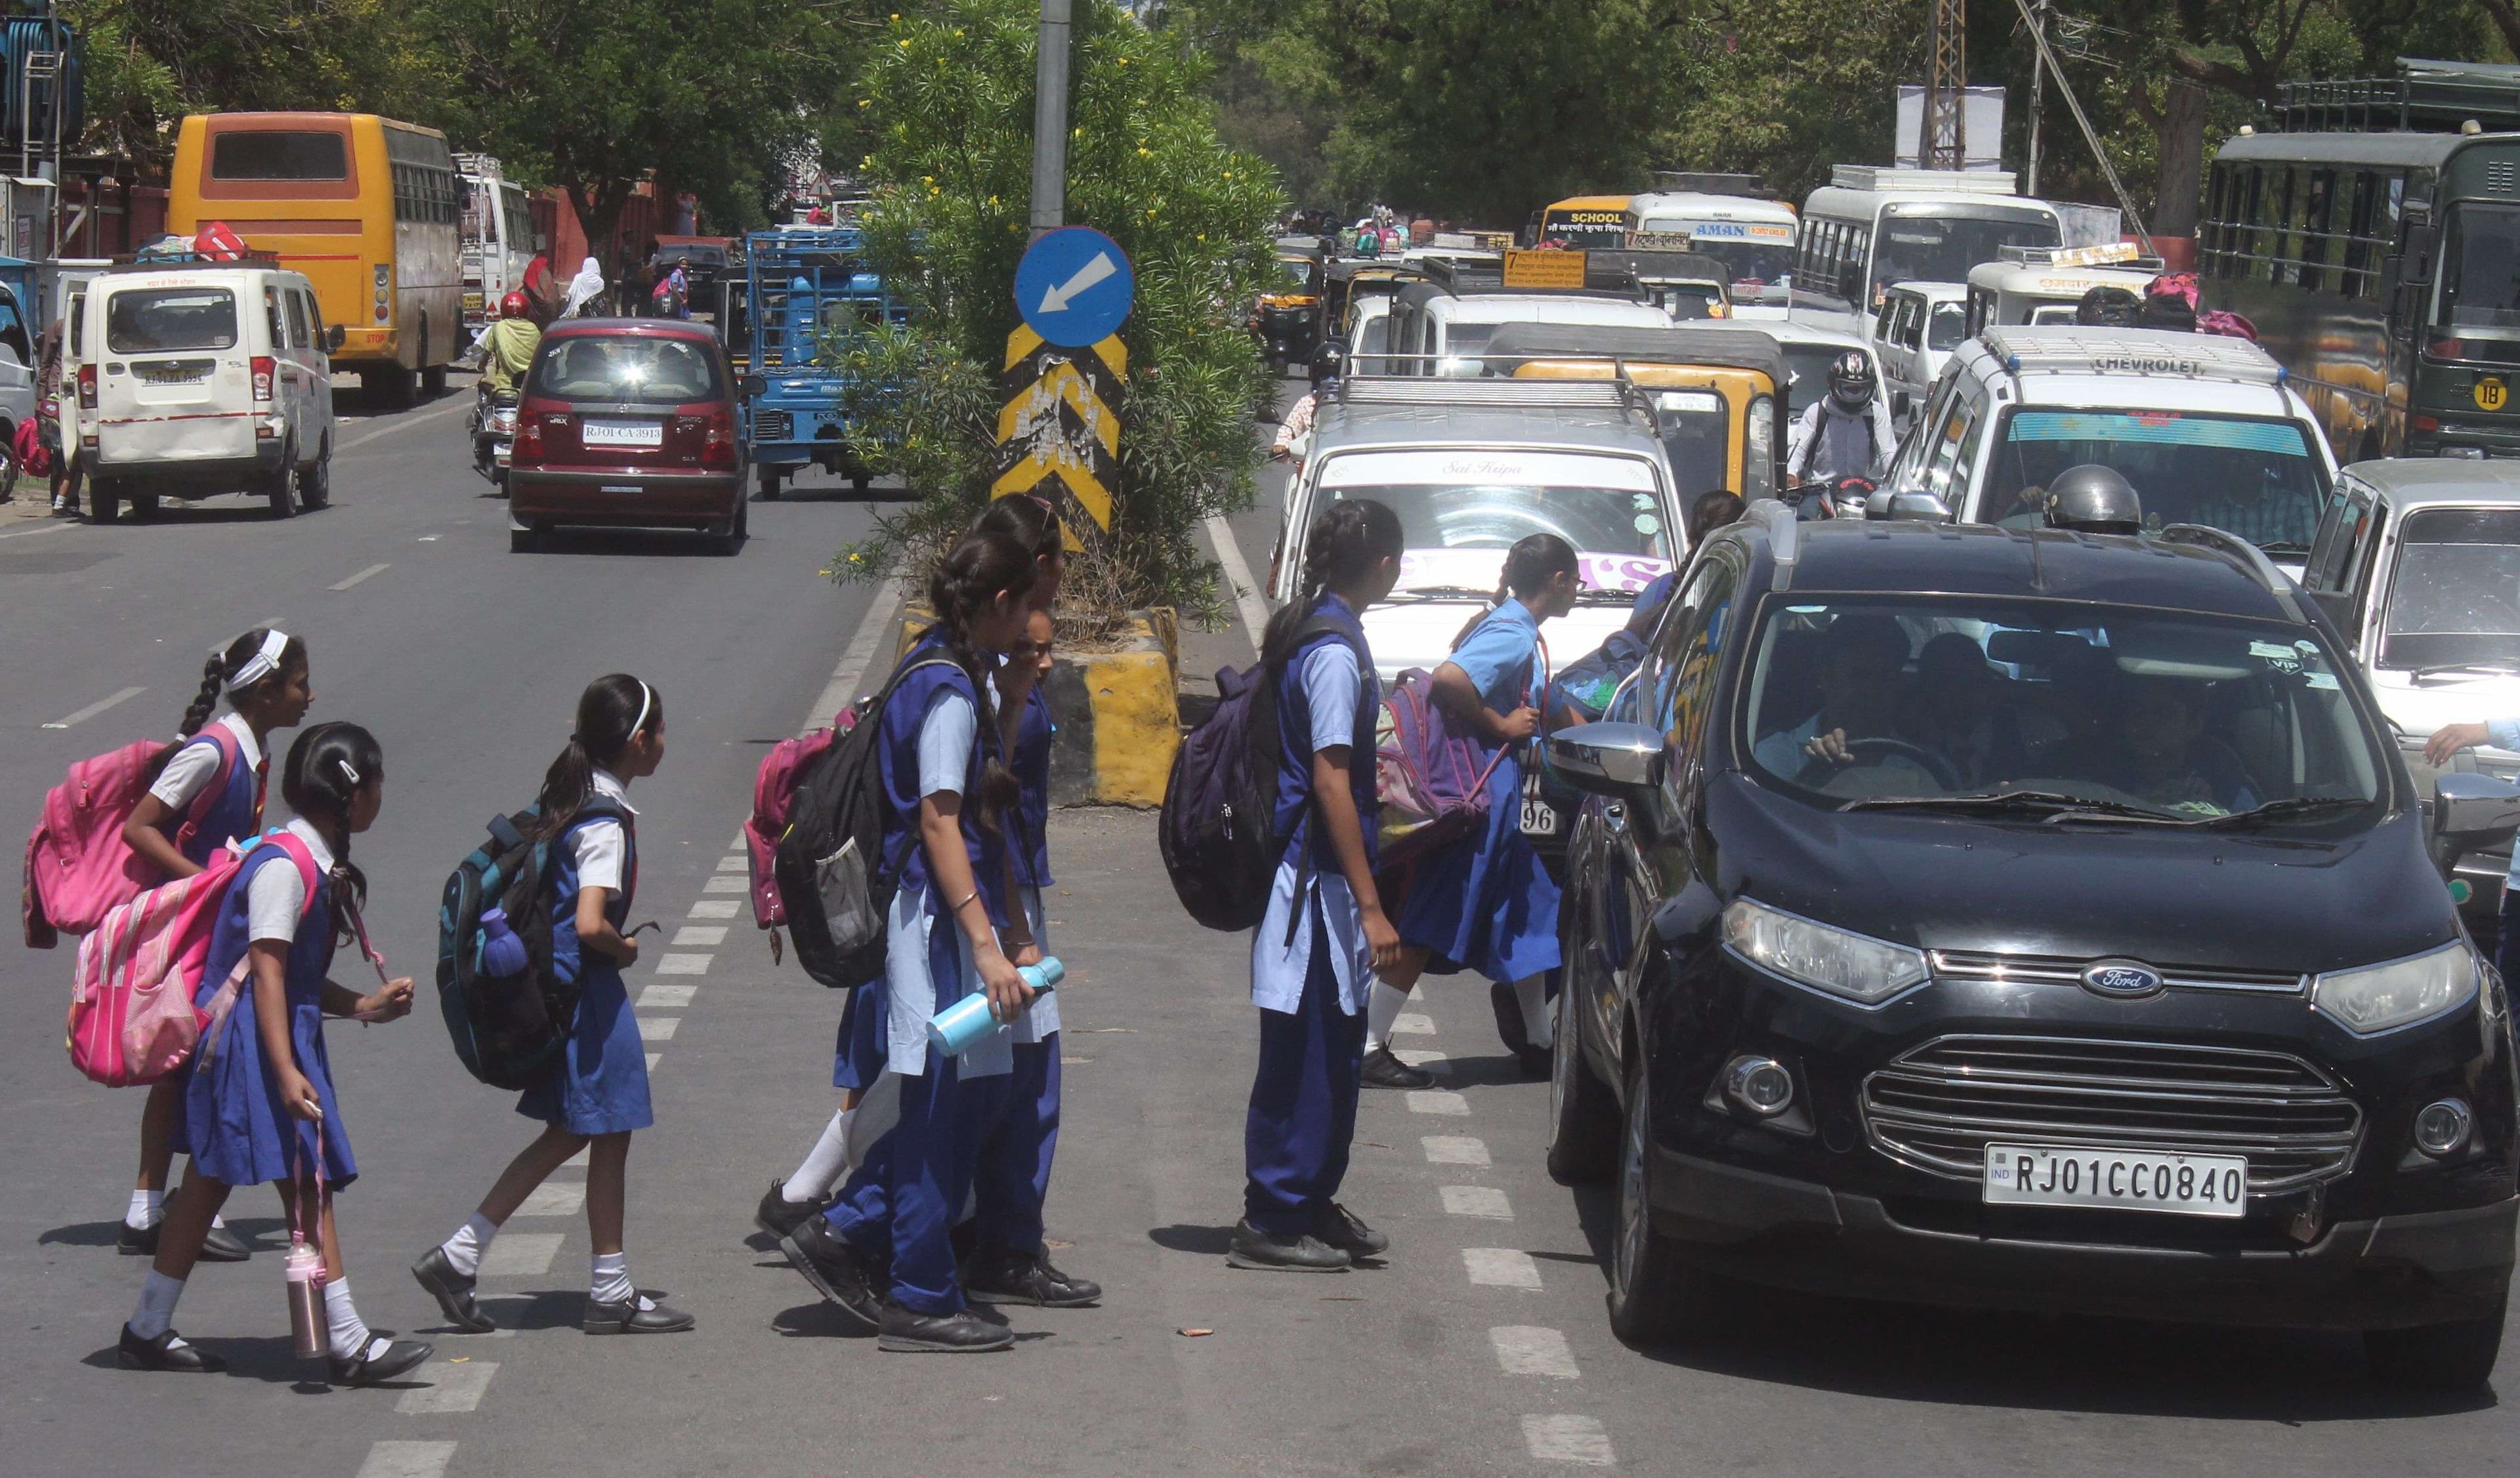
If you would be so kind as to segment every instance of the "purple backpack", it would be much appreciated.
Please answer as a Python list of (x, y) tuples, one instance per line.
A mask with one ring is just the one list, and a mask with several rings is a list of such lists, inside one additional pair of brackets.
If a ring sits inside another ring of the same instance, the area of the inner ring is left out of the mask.
[[(1432, 697), (1432, 675), (1421, 668), (1406, 669), (1384, 695), (1376, 726), (1376, 783), (1380, 802), (1377, 862), (1383, 868), (1403, 866), (1485, 827), (1490, 808), (1487, 785), (1510, 746), (1488, 747), (1478, 737), (1460, 731)], [(1539, 691), (1549, 689), (1545, 675)]]

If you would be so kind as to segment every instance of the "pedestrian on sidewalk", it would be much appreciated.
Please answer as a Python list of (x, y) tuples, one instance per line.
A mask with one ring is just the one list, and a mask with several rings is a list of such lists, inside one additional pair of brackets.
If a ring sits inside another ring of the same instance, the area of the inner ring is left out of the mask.
[(284, 770), (284, 795), (297, 815), (288, 828), (259, 839), (227, 885), (195, 1004), (208, 1008), (241, 961), (249, 961), (248, 984), (176, 1074), (181, 1100), (174, 1142), (194, 1157), (182, 1194), (171, 1208), (137, 1308), (119, 1335), (118, 1360), (129, 1368), (215, 1373), (225, 1363), (183, 1340), (172, 1327), (174, 1311), (217, 1211), (238, 1184), (276, 1184), (291, 1220), (321, 1252), (332, 1384), (367, 1387), (404, 1374), (433, 1353), (427, 1342), (394, 1340), (366, 1327), (353, 1302), (329, 1195), (358, 1178), (323, 1038), (325, 1015), (389, 1022), (410, 1012), (414, 986), (406, 976), (363, 997), (328, 977), (338, 940), (366, 941), (357, 917), (366, 879), (349, 859), (351, 836), (372, 827), (382, 806), (382, 761), (376, 739), (357, 725), (328, 722), (298, 736)]
[[(930, 1047), (925, 1023), (939, 1008), (983, 990), (1000, 1021), (1015, 1021), (1035, 998), (1016, 970), (1043, 958), (1015, 905), (1010, 833), (1018, 829), (1019, 784), (1005, 764), (990, 669), (1023, 638), (1036, 572), (1033, 550), (1000, 533), (965, 537), (932, 573), (927, 592), (937, 618), (903, 657), (880, 712), (878, 767), (887, 806), (884, 857), (898, 860), (898, 888), (888, 909), (885, 975), (858, 990), (850, 1008), (869, 1066), (879, 1053), (883, 1074), (870, 1092), (897, 1101), (898, 1124), (870, 1148), (826, 1215), (806, 1220), (781, 1243), (791, 1264), (883, 1350), (957, 1353), (1010, 1348), (1012, 1333), (968, 1310), (950, 1232), (971, 1191), (975, 1161), (992, 1096), (974, 1085), (1011, 1071), (1010, 1033), (995, 1033), (956, 1058)], [(876, 1272), (889, 1259), (887, 1297), (878, 1306)]]
[(65, 435), (63, 411), (65, 324), (58, 316), (43, 334), (39, 346), (40, 364), (36, 387), (38, 433), (42, 445), (50, 458), (49, 475), (52, 511), (57, 515), (76, 514), (78, 507), (79, 463), (73, 438)]
[(499, 1230), (539, 1185), (582, 1149), (589, 1152), (585, 1204), (591, 1247), (589, 1290), (581, 1326), (589, 1334), (678, 1332), (695, 1327), (694, 1316), (664, 1306), (634, 1286), (623, 1252), (627, 1156), (633, 1133), (653, 1125), (644, 1046), (621, 973), (639, 958), (638, 942), (625, 929), (637, 880), (635, 814), (626, 797), (627, 784), (656, 772), (664, 752), (662, 702), (654, 689), (634, 676), (615, 673), (597, 679), (581, 694), (569, 742), (547, 770), (538, 801), (541, 838), (552, 841), (558, 875), (551, 888), (554, 965), (576, 955), (579, 994), (565, 1046), (547, 1076), (521, 1094), (517, 1111), (546, 1124), (544, 1132), (510, 1162), (470, 1220), (413, 1266), (414, 1276), (456, 1326), (477, 1333), (496, 1328), (473, 1298), (481, 1260)]
[(1359, 619), (1366, 608), (1388, 596), (1398, 580), (1404, 541), (1398, 516), (1382, 503), (1364, 499), (1334, 503), (1314, 519), (1304, 542), (1302, 594), (1274, 615), (1262, 638), (1263, 681), (1277, 684), (1281, 748), (1274, 825), (1286, 841), (1251, 949), (1251, 999), (1260, 1013), (1260, 1047), (1246, 1116), (1244, 1214), (1230, 1239), (1228, 1263), (1244, 1269), (1335, 1273), (1387, 1250), (1389, 1240), (1334, 1200), (1349, 1161), (1359, 1092), (1367, 992), (1374, 970), (1396, 964), (1400, 937), (1381, 906), (1373, 874), (1374, 827), (1379, 805), (1372, 757), (1379, 696), (1373, 660)]
[[(223, 848), (253, 837), (261, 830), (271, 733), (297, 726), (311, 704), (308, 649), (301, 640), (275, 629), (260, 628), (238, 637), (206, 660), (200, 689), (179, 723), (179, 739), (164, 751), (157, 778), (124, 824), (122, 839), (164, 881), (195, 875)], [(153, 1257), (158, 1250), (174, 1149), (171, 1142), (182, 1089), (172, 1075), (151, 1085), (143, 1110), (139, 1172), (116, 1239), (121, 1255)], [(250, 1249), (214, 1215), (200, 1256), (213, 1262), (245, 1262)], [(210, 716), (223, 695), (228, 707), (213, 723)]]
[(1491, 979), (1491, 1002), (1502, 1040), (1517, 1058), (1525, 1077), (1547, 1077), (1554, 1029), (1546, 995), (1547, 974), (1560, 963), (1558, 937), (1559, 890), (1518, 824), (1522, 770), (1518, 747), (1538, 731), (1542, 622), (1571, 611), (1583, 586), (1576, 550), (1556, 534), (1528, 534), (1508, 551), (1494, 607), (1469, 625), (1433, 677), (1432, 694), (1450, 719), (1490, 746), (1508, 746), (1489, 773), (1486, 827), (1429, 853), (1415, 864), (1398, 923), (1406, 947), (1396, 967), (1382, 973), (1373, 990), (1365, 1081), (1378, 1087), (1424, 1088), (1432, 1076), (1396, 1058), (1387, 1043), (1400, 1008), (1421, 972), (1474, 971)]

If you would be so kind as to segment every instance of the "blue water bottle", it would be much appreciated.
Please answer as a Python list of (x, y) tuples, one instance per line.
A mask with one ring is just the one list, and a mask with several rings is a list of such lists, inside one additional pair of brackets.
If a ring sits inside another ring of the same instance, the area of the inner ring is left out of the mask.
[[(975, 991), (934, 1014), (926, 1025), (929, 1044), (945, 1056), (958, 1056), (1002, 1026), (992, 1013), (985, 992)], [(1055, 956), (1019, 969), (1018, 974), (1036, 993), (1047, 994), (1065, 976), (1064, 966)]]

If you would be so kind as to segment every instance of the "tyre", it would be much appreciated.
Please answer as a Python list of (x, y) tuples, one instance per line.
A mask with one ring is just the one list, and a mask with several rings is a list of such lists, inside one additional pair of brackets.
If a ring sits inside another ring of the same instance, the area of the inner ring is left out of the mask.
[(122, 495), (118, 481), (100, 477), (91, 477), (89, 481), (87, 521), (93, 523), (111, 523), (114, 521), (117, 505)]
[(871, 474), (862, 470), (853, 470), (848, 474), (853, 494), (863, 496), (869, 491), (872, 479)]
[(1585, 1059), (1575, 1003), (1577, 993), (1570, 970), (1557, 1000), (1554, 1045), (1552, 1050), (1550, 1136), (1545, 1158), (1550, 1173), (1562, 1186), (1597, 1184), (1608, 1179), (1618, 1166), (1621, 1124), (1614, 1099)]
[(2404, 1388), (2442, 1392), (2465, 1392), (2484, 1388), (2496, 1366), (2505, 1324), (2504, 1313), (2500, 1310), (2485, 1319), (2408, 1328), (2366, 1330), (2363, 1335), (2366, 1358), (2375, 1375), (2388, 1384)]
[(279, 469), (266, 481), (264, 492), (269, 504), (271, 516), (276, 520), (289, 518), (297, 510), (294, 495), (295, 473), (295, 455), (293, 447), (285, 448)]
[(780, 469), (767, 465), (763, 465), (756, 468), (756, 476), (760, 498), (765, 501), (778, 501), (782, 492), (782, 473)]
[(359, 370), (364, 387), (375, 408), (386, 410), (407, 408), (413, 403), (416, 384), (411, 371), (397, 363), (364, 365)]
[(527, 527), (511, 525), (511, 553), (538, 553), (542, 547), (543, 536), (540, 530)]
[(156, 492), (143, 490), (135, 487), (126, 495), (131, 521), (135, 523), (145, 523), (155, 519), (158, 512), (159, 498)]
[(424, 368), (421, 373), (421, 387), (424, 394), (432, 398), (444, 395), (447, 391), (448, 370), (444, 364), (433, 364)]
[(1650, 1208), (1650, 1088), (1642, 1062), (1631, 1064), (1625, 1121), (1620, 1138), (1616, 1213), (1607, 1306), (1612, 1330), (1622, 1341), (1638, 1346), (1677, 1343), (1702, 1331), (1706, 1324), (1713, 1278), (1682, 1262), (1674, 1242), (1652, 1231)]
[(314, 462), (298, 470), (296, 476), (296, 494), (299, 507), (308, 510), (322, 509), (330, 505), (329, 467), (331, 450), (328, 444)]

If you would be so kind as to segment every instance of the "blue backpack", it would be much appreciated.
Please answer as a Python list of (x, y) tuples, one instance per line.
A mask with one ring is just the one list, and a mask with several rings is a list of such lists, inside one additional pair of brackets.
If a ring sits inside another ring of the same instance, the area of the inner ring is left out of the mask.
[[(558, 854), (562, 841), (533, 838), (540, 807), (530, 806), (513, 815), (496, 817), (488, 825), (488, 839), (453, 870), (442, 892), (436, 980), (443, 1018), (460, 1060), (474, 1078), (497, 1089), (523, 1090), (541, 1079), (560, 1057), (572, 1026), (579, 997), (579, 957), (573, 930), (555, 930), (554, 896), (566, 860)], [(631, 849), (624, 876), (635, 880), (635, 845), (624, 810), (611, 800), (591, 796), (577, 811), (575, 821), (621, 820)]]

